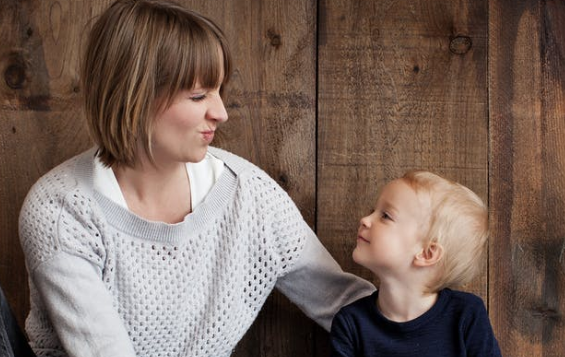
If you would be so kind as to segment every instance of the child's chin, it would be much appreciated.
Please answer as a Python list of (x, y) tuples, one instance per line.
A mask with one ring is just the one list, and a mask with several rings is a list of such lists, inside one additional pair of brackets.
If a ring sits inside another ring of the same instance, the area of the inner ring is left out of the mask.
[(362, 261), (358, 247), (357, 247), (353, 250), (352, 254), (352, 258), (355, 263), (362, 265)]

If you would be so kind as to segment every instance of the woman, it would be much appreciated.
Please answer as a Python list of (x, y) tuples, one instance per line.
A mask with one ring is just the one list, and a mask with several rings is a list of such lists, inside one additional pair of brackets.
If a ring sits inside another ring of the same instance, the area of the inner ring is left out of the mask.
[(31, 310), (25, 326), (37, 356), (228, 356), (252, 323), (272, 289), (276, 287), (327, 330), (333, 316), (342, 305), (373, 292), (373, 285), (343, 272), (318, 241), (286, 193), (261, 170), (241, 158), (209, 145), (218, 126), (229, 119), (220, 95), (230, 76), (231, 57), (224, 35), (212, 21), (167, 1), (117, 0), (96, 20), (88, 41), (82, 71), (87, 122), (96, 147), (65, 162), (40, 179), (29, 192), (20, 215), (20, 234), (30, 278)]

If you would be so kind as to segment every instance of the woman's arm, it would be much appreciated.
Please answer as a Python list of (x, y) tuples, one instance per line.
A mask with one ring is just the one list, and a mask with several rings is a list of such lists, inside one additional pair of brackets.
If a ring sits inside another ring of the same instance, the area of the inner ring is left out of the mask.
[(93, 212), (92, 199), (78, 188), (72, 174), (72, 164), (67, 164), (47, 175), (34, 186), (26, 198), (20, 214), (19, 231), (30, 279), (31, 303), (32, 308), (26, 327), (32, 346), (38, 351), (58, 350), (63, 348), (70, 357), (106, 356), (135, 356), (127, 331), (113, 303), (112, 296), (102, 279), (107, 257), (97, 215)]
[(273, 187), (262, 192), (270, 192), (269, 196), (263, 196), (260, 205), (264, 210), (266, 224), (267, 228), (265, 234), (270, 241), (274, 252), (278, 257), (280, 275), (275, 286), (300, 308), (308, 316), (329, 331), (333, 317), (341, 307), (360, 298), (371, 294), (376, 289), (372, 284), (352, 274), (344, 272), (321, 243), (304, 220), (297, 207), (283, 189), (272, 180), (268, 179), (263, 182)]
[(126, 330), (119, 315), (113, 306), (112, 298), (102, 281), (100, 271), (85, 259), (66, 253), (61, 253), (38, 266), (30, 275), (51, 323), (55, 330), (60, 341), (69, 357), (79, 357), (98, 356), (111, 357), (115, 356), (134, 357), (135, 353)]
[(278, 280), (276, 287), (304, 311), (306, 315), (313, 319), (325, 329), (329, 331), (334, 316), (340, 308), (362, 297), (372, 294), (376, 288), (370, 283), (352, 274), (344, 272), (304, 222), (304, 245), (301, 253), (289, 272)]

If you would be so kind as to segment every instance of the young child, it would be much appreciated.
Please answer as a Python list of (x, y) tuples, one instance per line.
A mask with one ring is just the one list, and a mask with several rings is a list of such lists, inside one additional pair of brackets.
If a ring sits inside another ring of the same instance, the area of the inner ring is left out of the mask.
[(342, 308), (333, 320), (331, 331), (331, 356), (417, 356), (421, 357), (456, 356), (501, 356), (483, 301), (473, 294), (451, 290), (472, 280), (481, 269), (488, 232), (488, 212), (481, 199), (468, 188), (425, 171), (412, 171), (386, 185), (378, 198), (374, 212), (361, 219), (353, 258), (355, 262), (371, 270), (380, 281), (379, 289), (373, 294)]

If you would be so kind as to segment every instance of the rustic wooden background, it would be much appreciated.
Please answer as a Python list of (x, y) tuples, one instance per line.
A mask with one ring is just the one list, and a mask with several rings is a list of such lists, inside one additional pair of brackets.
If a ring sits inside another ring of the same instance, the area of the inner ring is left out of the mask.
[[(464, 183), (489, 202), (492, 233), (488, 262), (481, 277), (466, 288), (484, 297), (504, 356), (565, 356), (565, 348), (565, 142), (565, 3), (561, 0), (256, 0), (183, 0), (184, 4), (211, 17), (224, 29), (232, 45), (237, 65), (226, 98), (230, 119), (216, 144), (251, 160), (269, 172), (294, 198), (303, 214), (344, 269), (370, 279), (370, 274), (350, 260), (358, 219), (371, 208), (378, 186), (412, 168), (426, 168)], [(17, 235), (17, 213), (30, 186), (53, 166), (91, 146), (81, 112), (77, 68), (79, 54), (89, 20), (107, 6), (110, 1), (48, 0), (0, 0), (0, 282), (22, 325), (28, 309), (28, 294), (25, 269)], [(256, 323), (238, 347), (235, 356), (328, 356), (327, 334), (304, 316), (277, 292), (269, 300)]]

